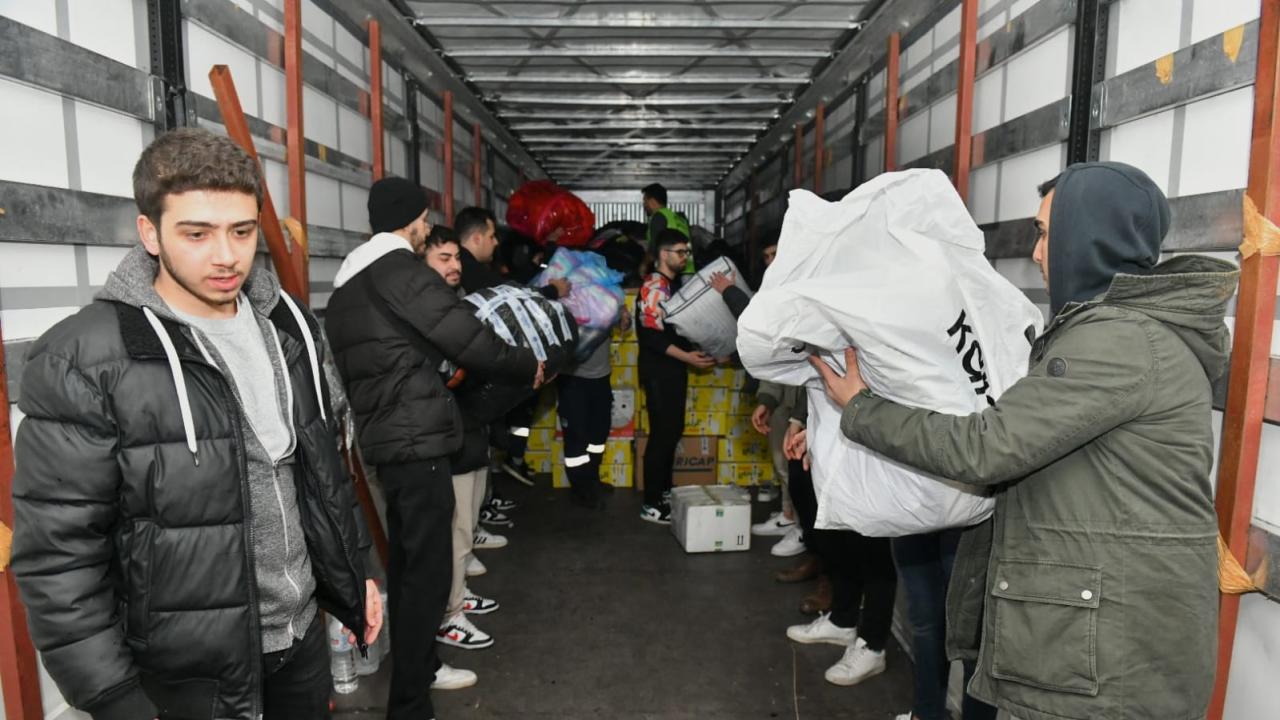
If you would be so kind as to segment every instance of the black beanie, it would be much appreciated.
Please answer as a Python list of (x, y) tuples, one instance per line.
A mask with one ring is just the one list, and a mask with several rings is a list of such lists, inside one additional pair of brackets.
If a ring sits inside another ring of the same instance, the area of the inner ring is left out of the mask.
[(406, 227), (419, 217), (428, 207), (425, 191), (415, 183), (407, 179), (391, 176), (377, 181), (371, 187), (367, 203), (370, 227), (373, 233), (392, 232)]

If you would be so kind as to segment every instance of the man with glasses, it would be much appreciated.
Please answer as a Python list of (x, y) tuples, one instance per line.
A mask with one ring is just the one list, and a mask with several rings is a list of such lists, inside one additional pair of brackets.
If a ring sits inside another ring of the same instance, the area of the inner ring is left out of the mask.
[(646, 279), (638, 294), (636, 323), (639, 346), (639, 374), (646, 396), (650, 435), (644, 456), (645, 499), (641, 514), (643, 520), (660, 524), (670, 524), (670, 507), (666, 496), (672, 485), (672, 473), (676, 449), (684, 431), (684, 415), (688, 381), (687, 367), (708, 368), (716, 364), (716, 360), (703, 352), (693, 350), (692, 344), (666, 325), (661, 304), (679, 290), (682, 284), (681, 274), (690, 256), (689, 239), (675, 229), (667, 228), (656, 237), (654, 244), (654, 270)]

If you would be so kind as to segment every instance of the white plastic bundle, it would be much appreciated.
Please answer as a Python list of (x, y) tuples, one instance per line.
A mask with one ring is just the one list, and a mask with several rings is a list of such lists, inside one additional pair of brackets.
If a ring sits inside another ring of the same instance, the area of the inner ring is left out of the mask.
[(777, 259), (767, 272), (761, 290), (739, 322), (738, 350), (745, 366), (756, 378), (809, 388), (809, 442), (819, 506), (817, 525), (822, 528), (853, 529), (870, 536), (899, 536), (973, 524), (989, 516), (995, 503), (980, 491), (897, 464), (845, 438), (839, 429), (840, 411), (823, 393), (818, 375), (806, 360), (816, 351), (843, 372), (843, 348), (857, 347), (864, 377), (873, 392), (900, 404), (963, 416), (985, 409), (1026, 372), (1031, 338), (1042, 330), (1043, 316), (1027, 298), (994, 269), (983, 254), (985, 239), (945, 175), (935, 170), (915, 170), (881, 175), (834, 204), (803, 190), (792, 191), (780, 238)]
[(711, 287), (710, 278), (715, 272), (733, 276), (736, 285), (750, 296), (751, 292), (735, 265), (727, 258), (722, 257), (713, 261), (685, 282), (680, 291), (664, 302), (665, 322), (674, 326), (680, 335), (696, 344), (701, 349), (714, 357), (727, 357), (735, 351), (738, 330), (737, 323), (720, 294)]

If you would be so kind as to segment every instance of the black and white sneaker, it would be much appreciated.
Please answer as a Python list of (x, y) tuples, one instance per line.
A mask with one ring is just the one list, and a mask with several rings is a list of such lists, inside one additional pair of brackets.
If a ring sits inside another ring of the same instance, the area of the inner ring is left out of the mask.
[(512, 527), (514, 523), (505, 513), (492, 508), (492, 506), (485, 506), (481, 508), (479, 521), (488, 525), (495, 526)]
[(517, 502), (501, 497), (498, 493), (494, 492), (489, 502), (489, 506), (495, 510), (505, 513), (513, 511), (519, 506)]
[(463, 649), (476, 650), (490, 647), (494, 644), (494, 640), (491, 636), (477, 628), (462, 612), (454, 616), (446, 619), (437, 632), (437, 641), (443, 644)]
[(671, 511), (669, 505), (664, 505), (660, 507), (656, 507), (646, 504), (641, 507), (640, 518), (645, 521), (657, 524), (669, 525), (671, 522)]
[(470, 615), (482, 615), (491, 613), (498, 610), (500, 606), (496, 600), (482, 597), (477, 595), (468, 588), (465, 589), (463, 608), (464, 613)]

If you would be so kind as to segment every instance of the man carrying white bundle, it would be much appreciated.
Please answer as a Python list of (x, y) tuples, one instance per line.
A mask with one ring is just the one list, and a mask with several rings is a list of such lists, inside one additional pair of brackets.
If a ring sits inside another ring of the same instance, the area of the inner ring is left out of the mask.
[(1096, 718), (1187, 720), (1203, 718), (1213, 689), (1217, 605), (1217, 529), (1209, 474), (1213, 463), (1212, 386), (1225, 371), (1230, 337), (1222, 319), (1239, 277), (1234, 264), (1206, 257), (1180, 256), (1160, 263), (1161, 243), (1172, 221), (1168, 201), (1146, 173), (1127, 165), (1107, 162), (1074, 165), (1042, 187), (1034, 259), (1042, 269), (1055, 319), (1033, 347), (1028, 376), (1009, 387), (993, 406), (969, 415), (944, 414), (898, 404), (868, 391), (858, 353), (846, 350), (847, 377), (816, 361), (830, 398), (842, 409), (841, 430), (850, 439), (899, 462), (975, 486), (1000, 488), (993, 520), (964, 534), (948, 599), (948, 655), (980, 663), (969, 689), (973, 695), (1025, 720)]

